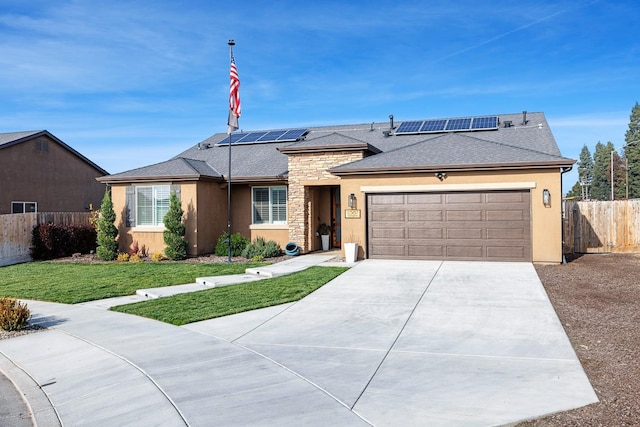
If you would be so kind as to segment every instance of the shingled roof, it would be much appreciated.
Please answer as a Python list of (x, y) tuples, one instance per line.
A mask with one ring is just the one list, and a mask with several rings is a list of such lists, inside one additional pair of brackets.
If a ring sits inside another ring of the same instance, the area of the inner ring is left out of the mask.
[[(286, 181), (289, 153), (364, 150), (369, 155), (362, 160), (332, 168), (331, 172), (337, 175), (372, 173), (397, 173), (434, 170), (468, 170), (507, 169), (541, 167), (569, 167), (576, 161), (561, 156), (560, 152), (543, 113), (527, 113), (525, 124), (522, 113), (498, 115), (501, 124), (497, 129), (456, 132), (395, 135), (396, 125), (392, 130), (389, 122), (349, 125), (312, 127), (301, 141), (245, 144), (233, 144), (231, 150), (232, 178), (236, 181)], [(190, 178), (227, 179), (229, 147), (225, 144), (228, 135), (219, 133), (212, 136), (181, 153), (169, 161), (101, 178), (103, 182), (133, 181), (156, 179), (185, 179)], [(184, 170), (184, 164), (190, 159), (202, 163), (190, 163), (191, 169), (200, 164), (199, 172), (191, 175)], [(505, 122), (511, 122), (513, 126), (505, 127)]]

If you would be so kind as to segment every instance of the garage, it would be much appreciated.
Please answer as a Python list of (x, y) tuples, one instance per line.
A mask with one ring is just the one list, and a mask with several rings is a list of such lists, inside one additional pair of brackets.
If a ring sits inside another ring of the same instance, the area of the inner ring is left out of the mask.
[(531, 261), (531, 228), (530, 195), (529, 190), (513, 191), (367, 194), (368, 258), (391, 259), (475, 260), (496, 261)]

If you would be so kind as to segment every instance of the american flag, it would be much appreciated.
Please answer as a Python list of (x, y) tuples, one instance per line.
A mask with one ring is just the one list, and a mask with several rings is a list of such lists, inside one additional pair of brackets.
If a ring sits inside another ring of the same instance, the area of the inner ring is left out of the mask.
[(233, 54), (231, 52), (230, 81), (230, 87), (229, 106), (230, 108), (228, 122), (228, 135), (239, 128), (238, 119), (241, 114), (241, 104), (239, 92), (240, 82)]

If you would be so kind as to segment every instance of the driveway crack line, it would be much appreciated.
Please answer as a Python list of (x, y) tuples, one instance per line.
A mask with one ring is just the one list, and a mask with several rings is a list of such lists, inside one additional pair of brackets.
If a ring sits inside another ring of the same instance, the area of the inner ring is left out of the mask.
[(372, 426), (375, 425), (369, 421), (359, 414), (352, 410), (354, 409), (324, 388), (303, 376), (294, 371), (286, 366), (263, 354), (250, 348), (238, 343), (233, 344), (269, 361), (277, 366), (281, 368), (312, 386), (325, 394), (347, 409), (352, 413), (363, 421)]
[(444, 261), (441, 261), (438, 267), (432, 276), (420, 297), (407, 317), (407, 318), (401, 328), (390, 347), (386, 352), (376, 369), (364, 387), (362, 391), (351, 407), (352, 411), (357, 404), (368, 388), (387, 358), (399, 339), (413, 315), (417, 308), (420, 304), (424, 297), (444, 263)]
[(125, 357), (91, 341), (64, 330), (58, 329), (57, 330), (67, 335), (82, 341), (101, 350), (118, 358), (136, 369), (154, 385), (173, 407), (179, 416), (184, 422), (186, 426), (190, 426), (185, 415), (181, 411), (178, 406), (159, 384), (142, 368)]

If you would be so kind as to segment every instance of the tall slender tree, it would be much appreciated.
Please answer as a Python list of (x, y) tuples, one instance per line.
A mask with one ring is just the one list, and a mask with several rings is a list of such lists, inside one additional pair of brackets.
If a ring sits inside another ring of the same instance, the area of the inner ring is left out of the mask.
[(100, 260), (113, 260), (117, 257), (118, 245), (116, 238), (118, 234), (118, 230), (114, 224), (116, 217), (113, 207), (110, 190), (107, 189), (101, 203), (100, 215), (97, 221), (97, 255)]
[(606, 145), (600, 142), (599, 141), (596, 145), (593, 157), (594, 164), (593, 169), (593, 175), (591, 187), (591, 198), (597, 200), (610, 200), (611, 176), (611, 155), (612, 151), (615, 151), (614, 146), (610, 141)]
[(640, 198), (640, 105), (636, 102), (630, 114), (630, 121), (625, 136), (625, 156), (628, 161), (629, 198)]

